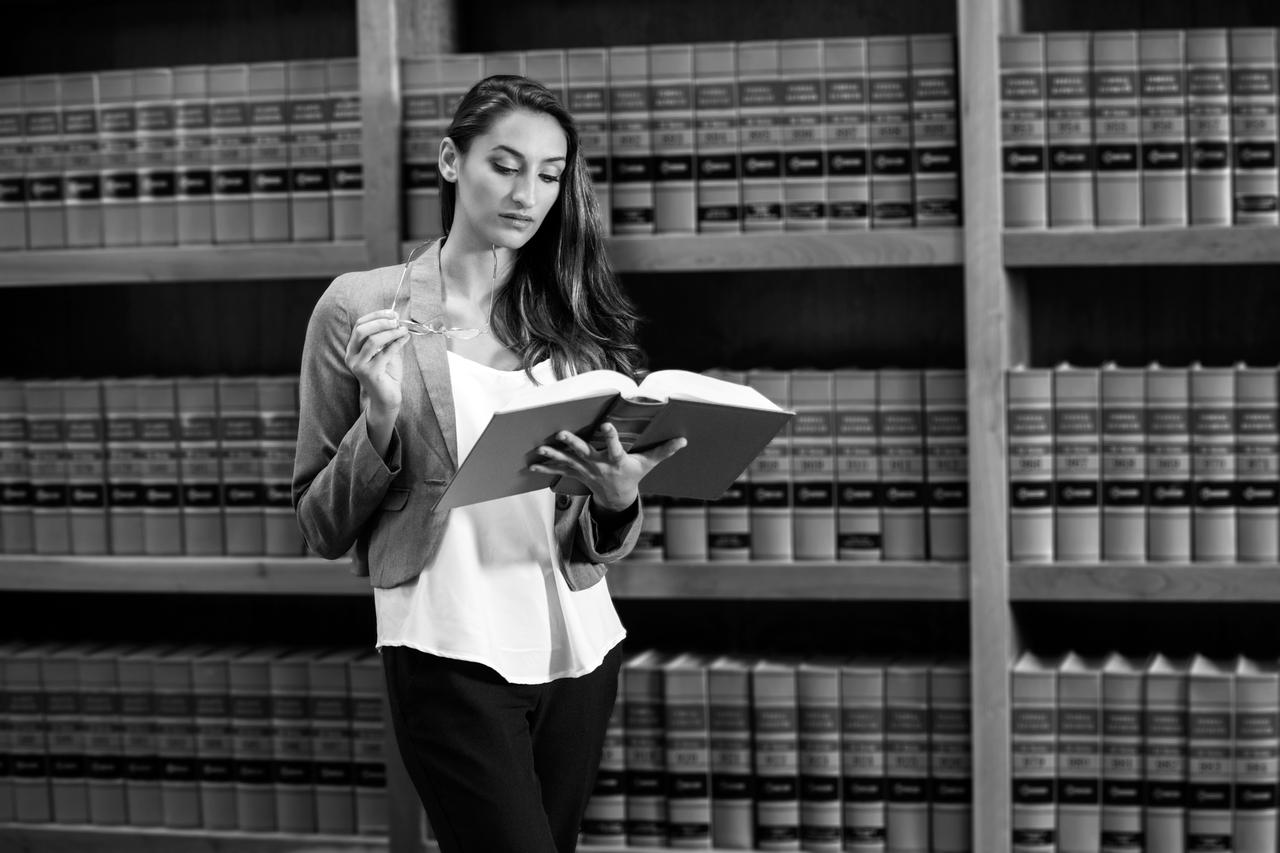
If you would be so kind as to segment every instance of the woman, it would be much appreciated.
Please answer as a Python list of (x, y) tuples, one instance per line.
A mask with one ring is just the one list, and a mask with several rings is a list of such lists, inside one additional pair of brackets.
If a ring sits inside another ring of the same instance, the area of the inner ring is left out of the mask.
[(544, 490), (442, 512), (432, 508), (495, 409), (520, 389), (598, 367), (636, 373), (635, 312), (615, 282), (604, 259), (599, 215), (571, 117), (544, 87), (522, 77), (499, 76), (480, 81), (461, 100), (439, 154), (444, 239), (415, 252), (411, 264), (339, 276), (319, 300), (308, 327), (301, 377), (301, 416), (293, 492), (298, 520), (312, 549), (333, 559), (355, 548), (356, 567), (372, 578), (378, 632), (398, 746), (445, 853), (563, 853), (574, 849), (616, 690), (623, 630), (602, 579), (605, 565), (632, 549), (642, 518), (636, 485), (650, 469), (684, 445), (681, 438), (643, 453), (624, 453), (615, 432), (607, 428), (590, 444), (567, 432), (540, 452), (535, 470), (574, 477), (588, 487), (591, 496), (570, 498)]

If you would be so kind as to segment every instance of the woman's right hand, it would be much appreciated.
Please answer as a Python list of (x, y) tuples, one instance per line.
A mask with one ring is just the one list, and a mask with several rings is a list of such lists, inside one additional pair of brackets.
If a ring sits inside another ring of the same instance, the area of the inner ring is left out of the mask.
[(357, 320), (346, 346), (345, 361), (348, 368), (356, 377), (369, 400), (372, 414), (394, 421), (402, 403), (401, 386), (403, 361), (402, 350), (410, 335), (400, 324), (396, 312), (388, 309), (368, 313)]

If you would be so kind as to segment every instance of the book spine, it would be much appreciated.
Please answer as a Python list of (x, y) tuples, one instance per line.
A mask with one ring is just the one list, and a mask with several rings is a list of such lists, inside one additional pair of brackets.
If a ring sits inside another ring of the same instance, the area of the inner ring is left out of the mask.
[(771, 40), (740, 42), (737, 47), (739, 141), (741, 157), (742, 229), (748, 232), (779, 232), (783, 230), (782, 147), (782, 98), (777, 41)]
[(627, 558), (633, 561), (660, 561), (664, 558), (665, 546), (665, 526), (664, 497), (657, 495), (642, 494), (643, 512), (641, 527), (635, 545)]
[(496, 75), (504, 75), (525, 76), (524, 53), (519, 51), (501, 52), (486, 53), (482, 55), (483, 65), (482, 78)]
[(798, 670), (797, 681), (799, 719), (798, 729), (800, 792), (800, 835), (802, 849), (810, 851), (842, 851), (841, 767), (841, 745), (840, 668), (827, 664), (802, 664)]
[(1098, 853), (1101, 834), (1101, 781), (1102, 775), (1101, 672), (1097, 669), (1084, 668), (1076, 671), (1058, 670), (1057, 750), (1057, 833), (1059, 853)]
[(258, 381), (259, 416), (258, 431), (262, 473), (263, 554), (274, 556), (302, 556), (305, 552), (305, 545), (292, 508), (292, 471), (296, 450), (298, 426), (297, 377), (260, 377)]
[(693, 655), (678, 659), (667, 667), (664, 673), (665, 765), (668, 769), (666, 799), (668, 822), (668, 847), (674, 849), (711, 849), (710, 739), (708, 725), (708, 699), (705, 668), (699, 659)]
[(1146, 560), (1147, 518), (1148, 494), (1145, 401), (1145, 372), (1141, 369), (1126, 369), (1109, 366), (1101, 371), (1100, 386), (1102, 508), (1102, 559), (1141, 562)]
[(1101, 541), (1099, 495), (1100, 451), (1099, 408), (1099, 370), (1064, 366), (1054, 371), (1053, 381), (1054, 391), (1054, 555), (1056, 560), (1095, 562), (1100, 558)]
[(80, 665), (82, 689), (81, 700), (85, 739), (84, 754), (88, 793), (88, 821), (98, 825), (124, 825), (127, 821), (124, 788), (123, 736), (119, 691), (113, 650), (109, 647), (105, 651), (83, 658)]
[(565, 51), (557, 49), (529, 51), (524, 53), (525, 75), (543, 85), (563, 104), (567, 105)]
[(1057, 713), (1056, 672), (1043, 665), (1024, 664), (1030, 657), (1026, 655), (1015, 667), (1012, 677), (1011, 732), (1012, 815), (1012, 853), (1057, 853), (1056, 781), (1057, 771), (1056, 719)]
[(1141, 169), (1142, 224), (1146, 226), (1184, 226), (1188, 224), (1188, 179), (1185, 71), (1185, 32), (1171, 30), (1150, 30), (1139, 33)]
[(1277, 37), (1275, 28), (1239, 28), (1230, 31), (1230, 49), (1234, 203), (1234, 222), (1240, 225), (1275, 225), (1280, 222), (1278, 198), (1277, 143)]
[(912, 139), (908, 36), (883, 36), (868, 38), (869, 162), (870, 174), (871, 224), (874, 229), (913, 227), (915, 215), (912, 184)]
[(654, 230), (654, 157), (651, 95), (649, 81), (650, 68), (647, 47), (610, 47), (608, 57), (610, 146), (612, 174), (611, 220), (613, 234), (652, 234)]
[(358, 835), (386, 835), (389, 829), (384, 718), (383, 673), (380, 659), (375, 652), (352, 661), (349, 667), (349, 678), (353, 767), (353, 781), (355, 788), (356, 826)]
[(333, 239), (337, 241), (361, 240), (364, 236), (363, 214), (364, 190), (361, 103), (358, 64), (354, 58), (329, 59), (326, 71), (327, 82), (329, 162), (330, 216)]
[(32, 495), (32, 518), (34, 551), (38, 554), (69, 554), (70, 533), (65, 438), (66, 423), (64, 418), (61, 387), (57, 381), (26, 381), (25, 388), (29, 466)]
[[(664, 498), (660, 507), (663, 514), (663, 525), (662, 534), (665, 559), (669, 561), (690, 562), (700, 562), (708, 560), (708, 502), (692, 499)], [(645, 511), (650, 512), (648, 503)]]
[(195, 502), (200, 493), (199, 480), (194, 478), (189, 484), (185, 479), (189, 468), (194, 476), (199, 466), (188, 466), (188, 457), (179, 450), (179, 436), (184, 427), (178, 420), (175, 404), (175, 384), (170, 380), (139, 380), (138, 404), (140, 451), (143, 458), (140, 479), (142, 491), (143, 552), (152, 555), (174, 555), (182, 553), (186, 534), (183, 516), (188, 498)]
[[(793, 558), (794, 520), (792, 501), (792, 479), (791, 428), (788, 424), (772, 439), (750, 465), (750, 498), (751, 560), (789, 560)], [(754, 370), (747, 374), (748, 384), (784, 410), (790, 406), (790, 374), (786, 372)]]
[(143, 650), (122, 659), (117, 664), (121, 693), (121, 708), (123, 732), (126, 809), (130, 826), (159, 826), (163, 819), (160, 788), (160, 765), (157, 753), (157, 743), (155, 687), (152, 652)]
[(840, 371), (835, 375), (836, 419), (837, 537), (837, 557), (842, 560), (875, 561), (883, 557), (883, 530), (880, 512), (881, 497), (879, 447), (879, 421), (876, 414), (876, 375), (874, 371)]
[(1277, 675), (1273, 665), (1261, 666), (1247, 659), (1239, 659), (1235, 676), (1235, 702), (1231, 724), (1234, 735), (1232, 766), (1234, 789), (1232, 839), (1236, 853), (1277, 853), (1277, 784), (1280, 779), (1280, 731), (1277, 726), (1280, 707), (1277, 690)]
[(1238, 367), (1235, 376), (1235, 409), (1237, 497), (1237, 557), (1240, 561), (1274, 563), (1280, 560), (1280, 493), (1280, 420), (1277, 411), (1280, 402), (1277, 398), (1277, 369)]
[(27, 249), (28, 235), (26, 209), (27, 187), (25, 179), (24, 148), (24, 113), (22, 103), (22, 80), (10, 78), (0, 81), (0, 251)]
[(310, 661), (309, 690), (307, 701), (310, 723), (310, 751), (315, 771), (314, 804), (317, 831), (323, 834), (351, 835), (356, 832), (352, 770), (352, 748), (346, 662), (349, 652), (339, 652)]
[(1047, 227), (1046, 98), (1044, 34), (1001, 35), (1000, 52), (1002, 182), (1004, 226), (1009, 229), (1041, 229)]
[(102, 410), (101, 388), (97, 381), (70, 380), (62, 385), (66, 435), (68, 514), (72, 554), (99, 555), (109, 553), (109, 544), (107, 516), (105, 431)]
[(251, 168), (252, 138), (249, 125), (248, 90), (248, 66), (242, 64), (210, 66), (208, 70), (212, 155), (214, 241), (218, 243), (243, 243), (252, 240)]
[(868, 162), (869, 128), (867, 108), (866, 41), (862, 38), (840, 38), (824, 40), (823, 57), (824, 112), (828, 223), (831, 230), (866, 229), (870, 224), (870, 198)]
[(122, 379), (107, 379), (103, 385), (103, 401), (106, 441), (106, 496), (111, 554), (135, 555), (144, 553), (142, 510), (143, 499), (142, 472), (144, 459), (142, 447), (136, 382)]
[(911, 35), (910, 42), (913, 174), (913, 203), (918, 227), (949, 227), (959, 225), (961, 217), (958, 99), (954, 36), (950, 34), (936, 35)]
[(308, 704), (309, 687), (307, 651), (274, 658), (270, 664), (270, 687), (271, 747), (273, 771), (272, 786), (275, 801), (276, 827), (279, 832), (314, 833), (318, 829), (315, 796), (316, 781), (312, 750), (311, 720)]
[[(745, 561), (750, 559), (752, 538), (755, 532), (752, 528), (749, 508), (750, 466), (720, 497), (708, 504), (707, 513), (708, 541), (708, 555), (711, 561)], [(744, 373), (730, 371), (707, 371), (708, 375), (743, 385), (747, 381)]]
[(287, 140), (289, 232), (293, 240), (301, 242), (332, 240), (331, 212), (329, 208), (328, 113), (326, 67), (324, 61), (291, 61), (286, 66), (286, 98), (284, 106)]
[(1197, 561), (1230, 562), (1236, 559), (1237, 513), (1235, 422), (1234, 369), (1196, 368), (1190, 371), (1190, 393), (1193, 483), (1194, 494), (1192, 510), (1192, 558)]
[(791, 403), (795, 413), (791, 426), (791, 448), (793, 471), (794, 540), (793, 553), (797, 560), (836, 560), (836, 522), (835, 489), (836, 483), (834, 375), (830, 372), (796, 371), (791, 376)]
[(41, 662), (41, 679), (45, 696), (45, 720), (48, 769), (53, 822), (67, 824), (83, 824), (89, 820), (88, 788), (85, 770), (85, 731), (81, 705), (81, 692), (78, 655), (74, 647), (44, 657)]
[(1232, 184), (1230, 71), (1227, 30), (1223, 29), (1195, 29), (1186, 32), (1186, 91), (1189, 187), (1189, 220), (1192, 225), (1230, 225), (1232, 221)]
[(1144, 700), (1144, 743), (1143, 754), (1146, 783), (1146, 796), (1144, 808), (1145, 849), (1183, 853), (1186, 839), (1187, 712), (1186, 673), (1166, 668), (1162, 671), (1155, 671), (1161, 658), (1157, 655), (1156, 662), (1147, 670)]
[(202, 825), (198, 772), (197, 730), (195, 720), (195, 703), (190, 656), (180, 650), (157, 660), (155, 664), (155, 708), (156, 750), (160, 773), (160, 796), (163, 825), (170, 828), (194, 828)]
[(694, 233), (697, 225), (697, 209), (694, 180), (695, 138), (693, 84), (693, 46), (685, 45), (652, 45), (648, 46), (653, 156), (654, 208), (654, 232), (659, 233)]
[(234, 786), (239, 829), (252, 832), (272, 832), (278, 827), (273, 784), (275, 776), (272, 738), (271, 705), (268, 670), (269, 658), (251, 653), (230, 661), (231, 726), (235, 777)]
[(288, 137), (286, 110), (286, 66), (282, 62), (250, 64), (248, 71), (248, 89), (246, 103), (251, 148), (249, 153), (250, 173), (251, 238), (255, 242), (282, 242), (290, 240)]
[(1010, 560), (1021, 562), (1051, 562), (1054, 558), (1053, 423), (1052, 400), (1052, 372), (1046, 369), (1020, 368), (1007, 373)]
[(178, 242), (176, 208), (176, 148), (173, 73), (171, 68), (136, 70), (134, 83), (137, 106), (138, 214), (140, 245), (171, 246)]
[(1090, 35), (1079, 31), (1045, 34), (1045, 69), (1046, 135), (1048, 147), (1048, 222), (1051, 227), (1076, 228), (1094, 226), (1094, 156), (1092, 130), (1090, 71)]
[(60, 117), (58, 101), (59, 77), (51, 75), (27, 77), (23, 79), (23, 129), (24, 135), (23, 160), (26, 188), (27, 247), (33, 249), (53, 249), (66, 247), (63, 192), (65, 156), (60, 130)]
[(11, 763), (13, 816), (18, 822), (49, 823), (53, 818), (50, 779), (50, 761), (47, 744), (46, 711), (47, 699), (41, 676), (41, 646), (7, 659), (4, 668), (8, 723), (12, 741)]
[(625, 721), (625, 696), (620, 685), (606, 729), (595, 783), (582, 819), (582, 843), (611, 849), (625, 847), (627, 842), (627, 801)]
[(642, 659), (637, 662), (629, 661), (624, 667), (623, 684), (624, 696), (624, 734), (626, 777), (626, 842), (631, 847), (666, 847), (668, 835), (668, 817), (666, 804), (667, 774), (665, 759), (665, 726), (662, 672), (652, 653), (642, 653)]
[(716, 663), (708, 671), (710, 753), (709, 758), (712, 786), (712, 843), (715, 848), (734, 849), (750, 848), (753, 841), (753, 821), (755, 782), (752, 773), (753, 754), (750, 675), (746, 663), (736, 662), (729, 664)]
[(212, 196), (213, 190), (212, 164), (213, 142), (206, 66), (195, 65), (174, 68), (174, 109), (176, 160), (176, 218), (177, 240), (180, 245), (209, 245), (214, 241)]
[(698, 233), (734, 233), (741, 230), (742, 202), (741, 198), (736, 73), (736, 48), (732, 42), (694, 44), (694, 93), (697, 227)]
[(609, 104), (608, 50), (603, 48), (576, 48), (567, 50), (565, 56), (567, 79), (567, 105), (578, 125), (581, 149), (599, 205), (606, 233), (611, 232), (612, 190), (612, 177)]
[(1192, 453), (1188, 375), (1187, 370), (1154, 366), (1147, 371), (1146, 394), (1148, 446), (1147, 467), (1149, 483), (1148, 536), (1147, 546), (1148, 560), (1160, 562), (1182, 562), (1191, 560)]
[(225, 378), (219, 380), (218, 395), (218, 441), (222, 480), (222, 496), (225, 546), (227, 555), (260, 555), (265, 549), (263, 518), (263, 478), (261, 434), (261, 418), (256, 379), (250, 378), (235, 379)]
[(926, 477), (927, 484), (926, 505), (928, 527), (929, 559), (939, 561), (962, 561), (968, 558), (969, 489), (966, 373), (962, 370), (928, 370), (924, 374)]
[(177, 388), (177, 423), (180, 449), (181, 513), (181, 541), (186, 555), (193, 556), (219, 555), (225, 553), (223, 533), (223, 492), (221, 479), (218, 440), (219, 430), (216, 380), (206, 378), (182, 383)]
[(442, 111), (439, 75), (436, 57), (416, 56), (402, 59), (402, 146), (406, 237), (415, 241), (431, 239), (442, 232), (440, 205), (440, 179), (437, 162), (440, 142), (447, 126), (447, 118)]
[(755, 850), (800, 850), (799, 761), (797, 679), (795, 666), (788, 663), (763, 661), (755, 665), (752, 673), (753, 759), (756, 787)]
[(1187, 725), (1186, 850), (1190, 853), (1206, 853), (1210, 851), (1233, 850), (1233, 790), (1234, 768), (1232, 723), (1234, 714), (1234, 674), (1198, 658), (1189, 676)]
[(236, 808), (234, 781), (234, 753), (232, 737), (229, 676), (229, 657), (235, 651), (223, 648), (205, 654), (193, 661), (193, 712), (195, 732), (196, 775), (203, 828), (213, 830), (235, 830), (239, 824)]
[(972, 846), (972, 746), (969, 671), (966, 666), (941, 665), (930, 668), (929, 708), (930, 800), (930, 852), (935, 853), (970, 853)]
[(105, 72), (99, 76), (99, 128), (102, 158), (101, 192), (102, 196), (103, 244), (108, 247), (139, 245), (141, 240), (139, 198), (138, 106), (134, 73), (130, 71)]
[(0, 379), (0, 551), (7, 554), (30, 553), (34, 550), (32, 516), (33, 497), (29, 469), (27, 419), (25, 412), (25, 397), (23, 383), (19, 380)]
[(884, 853), (886, 846), (885, 812), (886, 808), (885, 743), (884, 671), (882, 667), (869, 664), (853, 664), (843, 667), (841, 675), (841, 737), (842, 817), (844, 849), (856, 853)]
[(1142, 805), (1145, 801), (1145, 778), (1142, 755), (1143, 725), (1140, 672), (1124, 673), (1110, 671), (1104, 667), (1102, 709), (1102, 793), (1100, 845), (1102, 853), (1142, 853), (1144, 849)]
[(1093, 73), (1094, 137), (1096, 142), (1095, 221), (1099, 227), (1136, 227), (1141, 223), (1140, 182), (1139, 172), (1140, 162), (1141, 120), (1139, 102), (1137, 33), (1133, 31), (1109, 31), (1093, 33)]
[(827, 229), (827, 213), (825, 169), (826, 161), (823, 148), (824, 118), (824, 88), (822, 84), (823, 44), (819, 39), (784, 40), (779, 43), (779, 57), (782, 109), (782, 178), (784, 229), (788, 231), (820, 231)]
[(69, 248), (93, 248), (102, 246), (102, 205), (101, 180), (102, 158), (98, 133), (97, 110), (97, 77), (94, 73), (63, 76), (60, 91), (61, 134), (65, 152), (65, 173), (63, 190), (66, 243)]
[(882, 493), (883, 557), (887, 560), (924, 560), (927, 554), (924, 496), (925, 488), (923, 388), (921, 371), (916, 370), (880, 370), (877, 377), (877, 415), (879, 426), (880, 474)]

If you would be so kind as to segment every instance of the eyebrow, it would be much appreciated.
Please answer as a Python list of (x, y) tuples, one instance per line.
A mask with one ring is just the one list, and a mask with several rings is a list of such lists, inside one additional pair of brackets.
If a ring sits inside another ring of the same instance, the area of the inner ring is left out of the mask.
[[(519, 151), (509, 146), (502, 144), (497, 144), (492, 150), (503, 150), (522, 160), (526, 159), (524, 155)], [(564, 162), (567, 157), (561, 156), (547, 158), (542, 162), (553, 162), (557, 161)]]

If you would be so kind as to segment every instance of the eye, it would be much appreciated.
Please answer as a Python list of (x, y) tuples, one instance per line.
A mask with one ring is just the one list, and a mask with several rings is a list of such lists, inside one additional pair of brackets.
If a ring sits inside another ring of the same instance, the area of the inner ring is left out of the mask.
[(494, 170), (501, 175), (506, 176), (511, 176), (517, 174), (518, 169), (500, 164), (501, 163), (494, 163), (493, 166)]
[(540, 177), (544, 183), (553, 184), (559, 183), (561, 179), (559, 175), (543, 174)]

